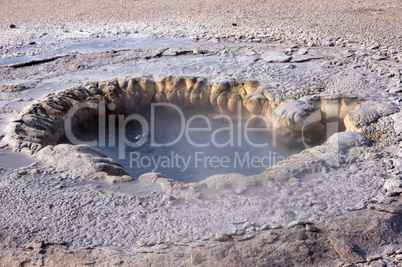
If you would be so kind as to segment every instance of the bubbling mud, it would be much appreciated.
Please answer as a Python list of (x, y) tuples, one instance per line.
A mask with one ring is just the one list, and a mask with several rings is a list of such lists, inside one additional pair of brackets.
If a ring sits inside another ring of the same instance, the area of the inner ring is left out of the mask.
[[(114, 153), (106, 149), (106, 153), (92, 147), (99, 147), (99, 142), (84, 144), (70, 141), (74, 131), (88, 132), (85, 127), (100, 121), (107, 121), (110, 129), (110, 120), (121, 122), (127, 127), (128, 117), (137, 115), (149, 108), (152, 103), (167, 103), (186, 110), (197, 110), (209, 114), (221, 114), (221, 116), (233, 116), (241, 113), (243, 118), (257, 118), (264, 119), (281, 143), (291, 147), (302, 143), (304, 148), (323, 142), (334, 133), (345, 130), (361, 132), (363, 127), (375, 121), (381, 116), (385, 116), (396, 112), (396, 110), (371, 101), (366, 101), (356, 96), (339, 94), (335, 95), (318, 95), (306, 96), (298, 100), (279, 101), (270, 94), (265, 85), (252, 81), (245, 83), (222, 81), (208, 82), (205, 78), (193, 77), (173, 77), (144, 76), (121, 78), (99, 82), (89, 82), (77, 87), (52, 94), (27, 108), (18, 119), (9, 125), (8, 133), (4, 139), (16, 151), (30, 154), (42, 162), (58, 166), (63, 169), (76, 165), (80, 171), (90, 177), (108, 176), (111, 181), (124, 181), (132, 179), (130, 175), (137, 176), (142, 171), (150, 171), (146, 168), (138, 172), (130, 173), (124, 166), (109, 157)], [(159, 125), (158, 132), (167, 133), (178, 126), (166, 123)], [(156, 152), (156, 156), (162, 156), (164, 150), (156, 148), (149, 155)], [(107, 133), (106, 124), (98, 125), (103, 131)], [(199, 135), (199, 138), (210, 137), (212, 130), (209, 134)], [(266, 132), (264, 138), (272, 137), (272, 132)], [(135, 140), (127, 140), (126, 144), (132, 145)], [(176, 178), (180, 174), (176, 172), (171, 178)], [(133, 136), (143, 136), (140, 131)], [(238, 149), (250, 150), (249, 146)], [(115, 134), (107, 135), (108, 140)], [(296, 154), (301, 149), (296, 149)], [(117, 134), (114, 138), (120, 138)], [(237, 150), (233, 147), (232, 152)]]

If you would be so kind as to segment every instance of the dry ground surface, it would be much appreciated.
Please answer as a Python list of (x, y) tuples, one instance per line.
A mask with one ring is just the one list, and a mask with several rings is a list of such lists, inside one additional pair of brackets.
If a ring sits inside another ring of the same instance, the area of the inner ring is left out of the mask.
[(401, 37), (402, 29), (402, 6), (399, 0), (379, 1), (351, 1), (341, 0), (329, 1), (297, 0), (283, 1), (272, 0), (260, 1), (251, 0), (239, 1), (186, 1), (182, 0), (168, 1), (161, 0), (151, 1), (134, 1), (124, 0), (110, 1), (104, 0), (72, 1), (49, 1), (31, 0), (13, 1), (2, 1), (0, 13), (0, 29), (6, 29), (11, 24), (33, 28), (43, 25), (50, 28), (65, 25), (76, 25), (84, 29), (91, 25), (97, 25), (101, 27), (109, 23), (116, 24), (133, 23), (146, 23), (149, 29), (157, 31), (161, 30), (168, 34), (178, 27), (183, 35), (212, 34), (216, 33), (223, 35), (238, 33), (245, 35), (250, 33), (269, 34), (275, 31), (291, 34), (331, 39), (336, 40), (340, 38), (360, 42), (376, 43), (400, 49), (402, 41)]

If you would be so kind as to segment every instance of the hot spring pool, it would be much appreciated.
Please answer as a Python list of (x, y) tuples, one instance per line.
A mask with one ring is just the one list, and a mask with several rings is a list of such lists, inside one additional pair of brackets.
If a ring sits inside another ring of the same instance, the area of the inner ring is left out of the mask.
[[(114, 160), (122, 165), (133, 178), (149, 172), (156, 172), (183, 182), (197, 182), (215, 174), (232, 173), (239, 173), (245, 175), (254, 175), (263, 173), (267, 168), (280, 162), (289, 156), (306, 149), (300, 137), (292, 136), (291, 140), (276, 132), (263, 118), (256, 116), (252, 117), (241, 114), (224, 115), (205, 110), (183, 109), (167, 104), (161, 104), (143, 109), (140, 113), (133, 115), (110, 115), (104, 126), (104, 130), (100, 130), (98, 122), (79, 129), (75, 133), (78, 139), (85, 141), (97, 141), (95, 147), (101, 150)], [(324, 141), (317, 132), (313, 143), (318, 143)], [(311, 144), (311, 137), (304, 142)]]

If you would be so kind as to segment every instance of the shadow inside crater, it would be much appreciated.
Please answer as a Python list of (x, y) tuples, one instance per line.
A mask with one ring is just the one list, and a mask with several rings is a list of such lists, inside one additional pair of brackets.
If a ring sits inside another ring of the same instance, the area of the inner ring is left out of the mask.
[[(138, 177), (146, 173), (155, 172), (182, 182), (199, 182), (212, 175), (228, 173), (237, 173), (249, 176), (263, 173), (266, 169), (307, 148), (324, 143), (328, 136), (345, 129), (343, 123), (327, 124), (323, 128), (312, 131), (299, 131), (295, 132), (281, 131), (275, 128), (273, 124), (261, 117), (251, 116), (240, 109), (237, 114), (220, 114), (207, 109), (182, 108), (175, 106), (151, 103), (151, 105), (136, 113), (134, 119), (129, 117), (134, 114), (118, 115), (109, 115), (104, 122), (100, 123), (98, 118), (91, 123), (74, 128), (73, 133), (76, 138), (84, 143), (88, 143), (102, 151), (115, 161), (122, 165), (128, 174), (133, 177)], [(72, 143), (65, 135), (58, 143)]]

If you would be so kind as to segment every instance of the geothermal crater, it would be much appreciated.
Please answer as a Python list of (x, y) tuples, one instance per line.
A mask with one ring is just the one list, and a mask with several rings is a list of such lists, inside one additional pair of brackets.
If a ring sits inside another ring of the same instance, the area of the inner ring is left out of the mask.
[[(368, 112), (366, 106), (381, 105), (374, 102), (367, 102), (357, 96), (338, 94), (334, 95), (326, 94), (306, 96), (298, 100), (279, 101), (268, 92), (266, 86), (252, 81), (245, 83), (222, 81), (210, 83), (205, 79), (197, 77), (169, 77), (157, 78), (149, 77), (129, 77), (97, 82), (92, 82), (48, 96), (23, 112), (20, 119), (11, 124), (5, 140), (17, 151), (31, 154), (42, 162), (50, 159), (43, 153), (63, 151), (64, 155), (61, 165), (67, 167), (69, 163), (63, 159), (71, 153), (77, 153), (77, 157), (83, 158), (84, 170), (94, 173), (103, 173), (113, 181), (127, 181), (149, 172), (160, 172), (170, 178), (189, 182), (198, 181), (215, 174), (236, 172), (246, 175), (260, 174), (269, 167), (306, 148), (322, 143), (333, 134), (343, 130), (357, 131), (362, 122), (362, 113)], [(96, 132), (99, 139), (89, 141)], [(148, 125), (152, 114), (152, 128)], [(181, 141), (185, 135), (186, 142)], [(90, 146), (99, 148), (102, 152)], [(193, 132), (192, 138), (189, 132)]]

